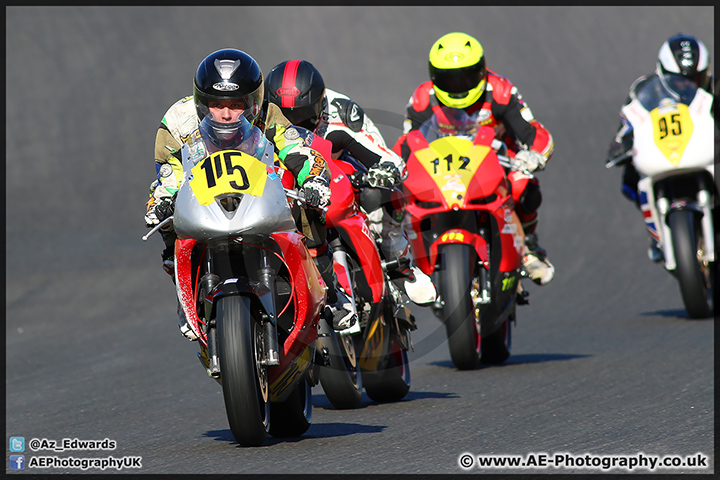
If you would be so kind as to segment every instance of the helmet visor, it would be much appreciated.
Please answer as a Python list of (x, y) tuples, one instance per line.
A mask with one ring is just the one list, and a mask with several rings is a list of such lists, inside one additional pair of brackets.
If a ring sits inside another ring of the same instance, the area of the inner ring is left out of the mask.
[(293, 108), (281, 107), (281, 110), (285, 117), (294, 125), (302, 127), (312, 131), (316, 128), (319, 122), (321, 113), (323, 109), (323, 102), (321, 101), (311, 105)]
[(242, 110), (242, 115), (253, 125), (260, 112), (262, 100), (262, 89), (259, 88), (253, 92), (243, 95), (213, 95), (205, 93), (196, 88), (195, 91), (195, 98), (197, 109), (203, 118), (210, 112), (209, 108), (216, 102), (220, 102), (231, 105), (233, 109)]
[(454, 69), (439, 69), (430, 64), (430, 76), (433, 83), (438, 89), (451, 94), (460, 94), (468, 92), (478, 87), (485, 79), (487, 73), (484, 56), (479, 62), (472, 66)]

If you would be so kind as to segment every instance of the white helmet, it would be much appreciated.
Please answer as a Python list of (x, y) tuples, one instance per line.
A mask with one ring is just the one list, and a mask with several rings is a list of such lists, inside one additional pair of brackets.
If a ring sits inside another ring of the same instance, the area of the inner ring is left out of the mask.
[(678, 74), (683, 76), (694, 82), (699, 87), (708, 90), (710, 58), (706, 47), (703, 42), (690, 35), (681, 34), (677, 34), (663, 43), (659, 51), (656, 72), (659, 75), (670, 73)]

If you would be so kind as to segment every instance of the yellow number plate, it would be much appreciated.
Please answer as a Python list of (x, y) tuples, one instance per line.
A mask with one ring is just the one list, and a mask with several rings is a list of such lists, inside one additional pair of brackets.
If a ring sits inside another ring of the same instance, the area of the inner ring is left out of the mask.
[[(454, 137), (445, 137), (432, 142), (432, 149), (426, 149), (415, 153), (418, 160), (439, 187), (449, 206), (456, 204), (462, 205), (460, 198), (465, 196), (467, 188), (473, 176), (491, 148), (483, 145), (472, 145), (471, 141)], [(463, 151), (462, 156), (458, 151)]]
[(681, 104), (674, 105), (662, 106), (655, 109), (650, 113), (654, 131), (654, 139), (657, 146), (668, 160), (675, 165), (679, 163), (685, 148), (692, 135), (693, 125), (687, 105)]
[(216, 196), (233, 193), (242, 193), (257, 196), (262, 196), (267, 178), (267, 166), (259, 160), (252, 156), (235, 150), (225, 150), (210, 155), (194, 166), (191, 170), (191, 178), (189, 183), (196, 197), (201, 205), (209, 205)]

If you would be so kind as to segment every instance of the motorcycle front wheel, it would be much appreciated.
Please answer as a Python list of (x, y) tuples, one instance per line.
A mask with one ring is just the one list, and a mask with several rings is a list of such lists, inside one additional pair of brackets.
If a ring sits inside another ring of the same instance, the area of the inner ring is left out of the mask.
[(218, 299), (216, 320), (218, 332), (218, 342), (222, 389), (230, 428), (235, 439), (241, 446), (259, 446), (267, 439), (270, 426), (270, 405), (268, 397), (268, 377), (266, 368), (260, 363), (263, 346), (263, 329), (251, 316), (250, 299), (243, 296), (228, 296)]
[(471, 294), (471, 285), (474, 267), (477, 262), (475, 250), (469, 245), (457, 243), (443, 246), (441, 254), (441, 265), (439, 273), (440, 293), (444, 303), (442, 311), (442, 318), (446, 328), (450, 353), (453, 364), (460, 370), (468, 370), (475, 369), (479, 363), (481, 346), (480, 335), (480, 323), (476, 320)]
[(713, 302), (714, 264), (704, 260), (704, 241), (700, 224), (695, 212), (688, 210), (677, 210), (669, 213), (667, 220), (672, 234), (672, 247), (674, 251), (677, 266), (676, 273), (686, 311), (691, 318), (707, 318), (713, 316)]

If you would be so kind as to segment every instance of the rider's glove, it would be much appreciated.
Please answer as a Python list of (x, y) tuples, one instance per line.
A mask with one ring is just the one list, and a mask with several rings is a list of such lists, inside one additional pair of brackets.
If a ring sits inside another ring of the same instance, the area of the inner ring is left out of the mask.
[(401, 175), (397, 167), (391, 162), (387, 161), (380, 164), (376, 164), (369, 169), (367, 179), (371, 187), (392, 187), (400, 182)]
[(157, 225), (174, 213), (174, 203), (169, 199), (161, 199), (153, 206), (149, 208), (145, 216), (146, 227), (152, 227)]
[[(608, 151), (608, 155), (606, 160), (606, 164), (610, 163), (616, 159), (625, 155), (629, 153), (632, 149), (633, 140), (631, 135), (623, 138), (621, 142), (613, 141), (610, 145)], [(630, 156), (624, 160), (617, 164), (624, 164), (629, 162)]]
[(519, 150), (515, 157), (510, 160), (512, 167), (521, 171), (527, 171), (531, 173), (537, 170), (541, 170), (544, 168), (547, 161), (543, 155), (537, 152), (530, 150)]
[(307, 203), (312, 207), (321, 209), (325, 208), (329, 205), (331, 192), (328, 181), (321, 177), (312, 177), (305, 182), (301, 188), (301, 191)]

